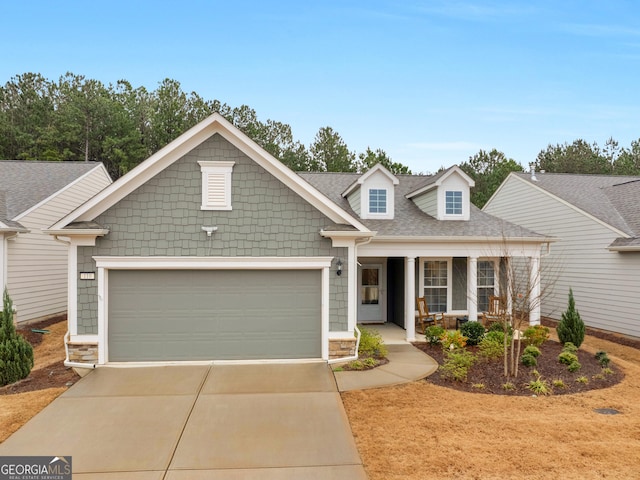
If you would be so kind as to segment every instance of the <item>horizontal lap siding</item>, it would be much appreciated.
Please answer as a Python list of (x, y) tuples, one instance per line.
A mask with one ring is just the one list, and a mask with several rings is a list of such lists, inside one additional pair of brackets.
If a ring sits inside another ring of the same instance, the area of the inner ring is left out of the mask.
[(551, 254), (543, 259), (543, 288), (551, 292), (542, 300), (542, 314), (558, 320), (567, 306), (569, 288), (573, 289), (577, 308), (586, 324), (593, 327), (636, 336), (640, 336), (640, 315), (638, 315), (640, 283), (640, 254), (611, 252), (606, 248), (620, 234), (518, 179), (510, 178), (486, 209), (487, 212), (540, 233), (560, 238), (551, 247)]

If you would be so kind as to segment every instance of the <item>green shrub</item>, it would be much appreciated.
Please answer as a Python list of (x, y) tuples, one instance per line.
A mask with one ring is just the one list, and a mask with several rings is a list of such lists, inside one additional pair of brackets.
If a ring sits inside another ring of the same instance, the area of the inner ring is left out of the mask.
[(584, 384), (588, 384), (589, 383), (589, 379), (585, 376), (581, 376), (575, 379), (576, 382)]
[(527, 383), (525, 386), (530, 390), (537, 395), (549, 395), (551, 392), (548, 382), (542, 378), (540, 374), (535, 370), (532, 372), (536, 378)]
[(507, 382), (502, 385), (502, 389), (506, 391), (511, 391), (516, 389), (516, 386), (511, 382)]
[[(504, 348), (503, 339), (497, 339), (494, 337), (490, 337), (488, 333), (483, 340), (479, 344), (479, 355), (487, 359), (496, 359), (504, 357)], [(496, 333), (504, 337), (504, 335), (500, 332), (489, 332), (492, 333)]]
[(526, 329), (523, 334), (523, 342), (527, 345), (531, 345), (536, 347), (540, 347), (550, 336), (550, 332), (549, 328), (541, 325), (536, 325)]
[(563, 351), (573, 353), (577, 353), (578, 349), (578, 347), (571, 342), (566, 342), (563, 347), (562, 350)]
[(425, 328), (425, 335), (426, 341), (433, 345), (437, 345), (441, 343), (441, 338), (446, 331), (443, 327), (435, 325)]
[(388, 353), (388, 349), (384, 344), (381, 335), (375, 330), (371, 330), (366, 328), (360, 327), (361, 335), (358, 351), (359, 356), (381, 358), (385, 358)]
[(367, 357), (362, 360), (363, 365), (368, 368), (372, 368), (376, 366), (377, 366), (378, 362), (375, 358), (371, 357)]
[(578, 349), (584, 340), (585, 332), (585, 325), (575, 307), (575, 301), (573, 295), (572, 289), (570, 289), (569, 296), (568, 307), (566, 311), (562, 313), (562, 317), (557, 326), (557, 331), (558, 337), (561, 343), (572, 342)]
[(442, 335), (441, 340), (442, 347), (444, 350), (461, 349), (466, 346), (467, 338), (462, 335), (460, 331), (456, 330), (451, 332), (447, 331)]
[(598, 361), (601, 367), (606, 368), (607, 368), (610, 362), (610, 359), (605, 351), (597, 351), (595, 355), (596, 360)]
[(574, 372), (578, 371), (581, 367), (581, 364), (576, 360), (568, 365), (568, 369), (570, 372)]
[(566, 388), (566, 386), (563, 380), (561, 379), (557, 379), (553, 381), (552, 384), (554, 388)]
[(578, 358), (576, 354), (569, 351), (562, 351), (558, 356), (558, 361), (563, 364), (569, 365), (575, 362), (578, 362)]
[(510, 337), (513, 333), (513, 329), (510, 323), (496, 322), (492, 322), (489, 326), (487, 330), (490, 332), (500, 332), (505, 333), (505, 326), (506, 324), (506, 329)]
[(537, 358), (541, 353), (538, 347), (537, 347), (533, 345), (529, 345), (524, 349), (523, 354), (529, 354)]
[(460, 331), (463, 336), (467, 337), (467, 345), (478, 345), (484, 336), (485, 332), (484, 326), (478, 321), (469, 321), (461, 325)]
[(610, 368), (606, 367), (602, 369), (602, 374), (606, 376), (606, 375), (610, 375), (614, 373), (614, 371)]
[(11, 384), (28, 376), (34, 364), (33, 357), (33, 348), (21, 335), (17, 334), (13, 321), (13, 304), (5, 287), (3, 298), (3, 309), (0, 313), (0, 386)]
[(532, 367), (537, 365), (537, 361), (536, 356), (533, 355), (528, 353), (526, 353), (521, 356), (521, 362), (524, 366), (531, 367)]
[(476, 357), (470, 352), (462, 348), (445, 352), (445, 359), (443, 363), (439, 368), (445, 378), (457, 381), (465, 381), (467, 378), (469, 368), (475, 363)]
[(365, 368), (363, 361), (359, 360), (354, 360), (348, 363), (348, 365), (349, 369), (354, 370), (364, 370)]

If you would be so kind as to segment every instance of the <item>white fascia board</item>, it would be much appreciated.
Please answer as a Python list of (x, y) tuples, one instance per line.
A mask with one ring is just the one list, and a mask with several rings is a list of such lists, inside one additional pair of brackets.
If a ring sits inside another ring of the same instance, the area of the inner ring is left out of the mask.
[(28, 215), (35, 210), (46, 204), (51, 201), (55, 198), (85, 179), (87, 177), (93, 174), (97, 170), (102, 170), (106, 177), (109, 179), (110, 183), (114, 183), (113, 182), (108, 172), (102, 163), (99, 163), (93, 168), (49, 196), (31, 207), (14, 218), (13, 220), (16, 221)]
[(102, 256), (93, 256), (97, 268), (125, 270), (188, 270), (205, 269), (228, 270), (304, 270), (330, 268), (333, 257), (130, 257), (116, 256), (112, 257)]
[(615, 247), (608, 246), (607, 249), (612, 252), (621, 252), (619, 253), (628, 252), (640, 252), (640, 246), (621, 246)]
[(343, 197), (347, 196), (360, 185), (364, 184), (366, 180), (376, 172), (379, 171), (381, 172), (392, 181), (393, 185), (398, 185), (400, 180), (381, 164), (378, 163), (363, 174), (346, 189), (341, 195)]
[(430, 243), (485, 243), (489, 242), (493, 243), (497, 242), (506, 243), (534, 243), (538, 244), (551, 243), (558, 241), (557, 237), (494, 237), (472, 236), (435, 236), (429, 237), (407, 236), (377, 236), (372, 239), (372, 243), (407, 243), (411, 242)]
[(326, 238), (358, 238), (356, 239), (374, 237), (377, 233), (374, 231), (333, 231), (321, 229), (320, 235)]

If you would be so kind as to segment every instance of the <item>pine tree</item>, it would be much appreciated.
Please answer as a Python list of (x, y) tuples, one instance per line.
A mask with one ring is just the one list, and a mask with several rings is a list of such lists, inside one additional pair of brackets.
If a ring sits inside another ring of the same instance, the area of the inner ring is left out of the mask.
[(28, 376), (34, 363), (33, 358), (33, 351), (32, 347), (22, 336), (17, 334), (13, 321), (13, 304), (5, 287), (3, 298), (3, 309), (0, 315), (0, 387), (15, 382)]
[(585, 333), (585, 325), (575, 307), (575, 302), (572, 290), (570, 288), (569, 296), (568, 309), (562, 313), (562, 317), (557, 327), (557, 332), (559, 339), (562, 344), (569, 342), (573, 343), (577, 348), (581, 345), (584, 339)]

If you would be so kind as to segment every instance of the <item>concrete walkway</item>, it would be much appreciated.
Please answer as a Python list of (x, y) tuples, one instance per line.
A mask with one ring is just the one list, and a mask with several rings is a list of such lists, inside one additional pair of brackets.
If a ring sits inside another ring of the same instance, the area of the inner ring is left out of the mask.
[[(387, 356), (389, 363), (371, 370), (361, 371), (333, 371), (340, 392), (383, 387), (412, 382), (429, 376), (437, 370), (438, 366), (437, 362), (405, 340), (405, 331), (395, 325), (387, 323), (383, 325), (373, 325), (364, 327), (379, 332), (388, 348), (389, 352)], [(418, 340), (424, 340), (424, 336), (416, 335)], [(339, 365), (333, 364), (334, 369)]]
[(104, 367), (91, 372), (0, 445), (0, 456), (17, 455), (72, 456), (73, 478), (77, 480), (108, 480), (123, 479), (146, 480), (233, 480), (251, 478), (270, 480), (307, 479), (367, 479), (331, 370), (324, 362), (300, 364), (180, 366), (126, 368)]

